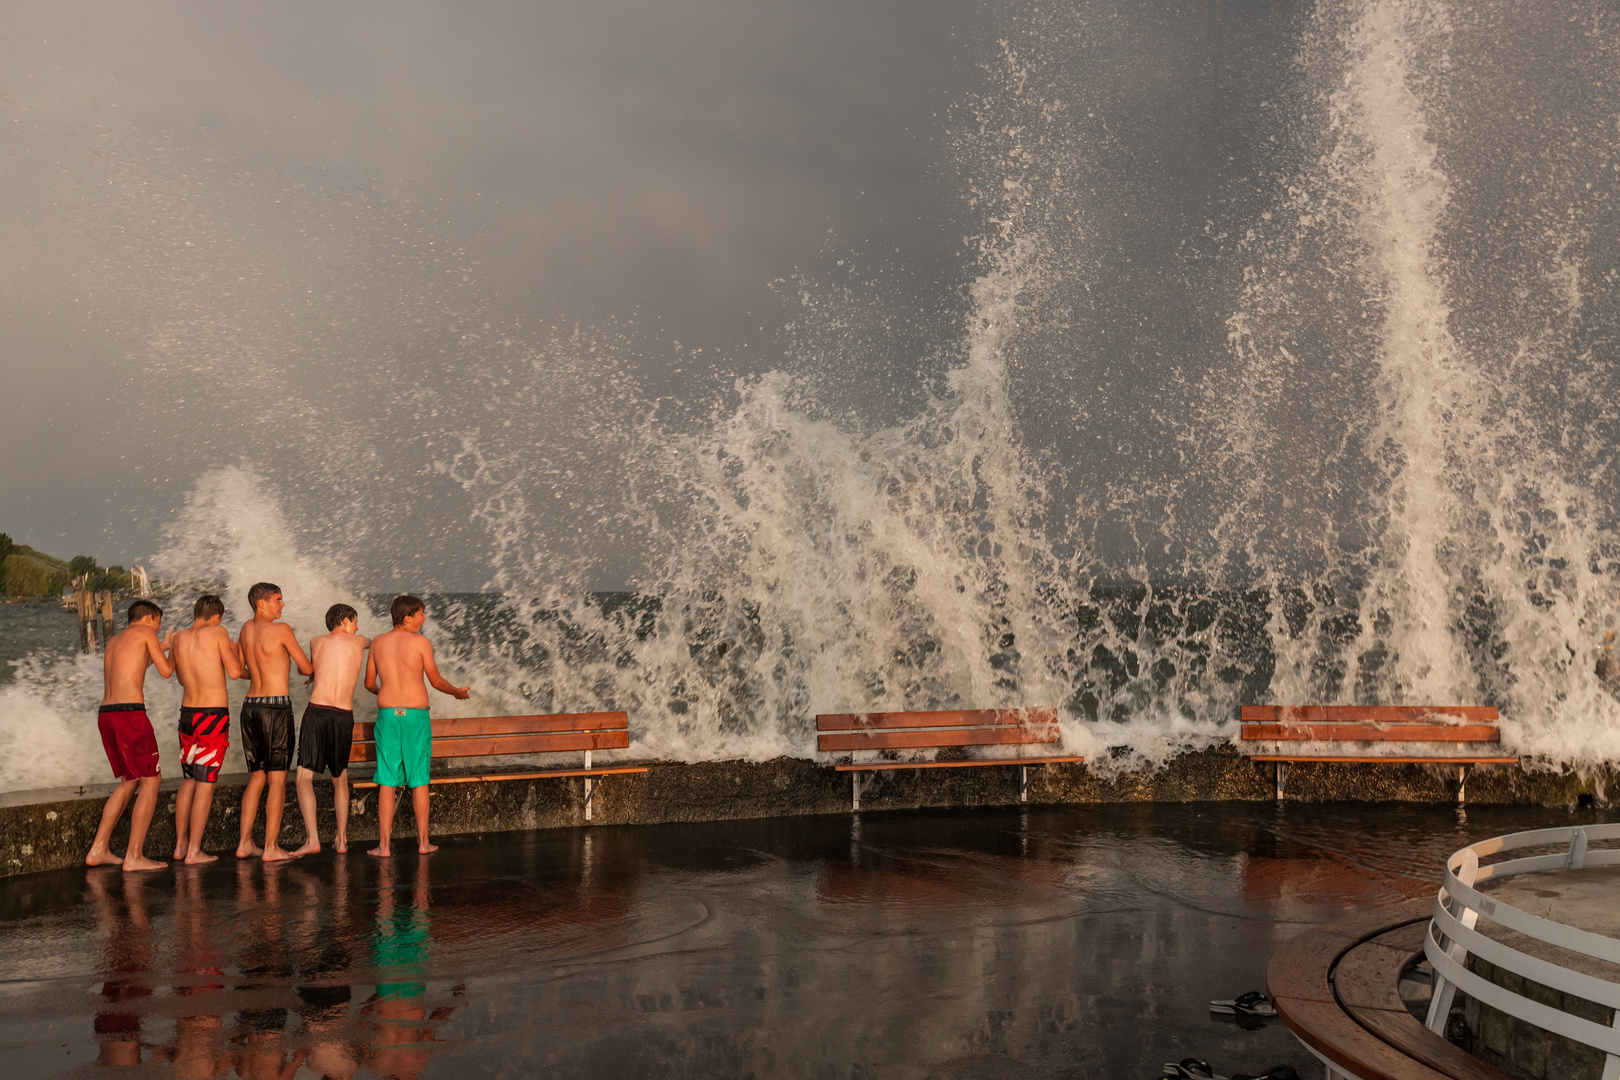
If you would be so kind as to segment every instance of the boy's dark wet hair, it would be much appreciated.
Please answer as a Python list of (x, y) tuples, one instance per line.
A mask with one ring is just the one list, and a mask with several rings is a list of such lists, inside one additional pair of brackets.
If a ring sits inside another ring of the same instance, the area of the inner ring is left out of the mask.
[(394, 598), (390, 609), (393, 625), (398, 627), (408, 618), (424, 610), (425, 606), (422, 600), (412, 595), (402, 595)]
[(194, 619), (201, 620), (218, 616), (222, 617), (225, 611), (224, 604), (218, 596), (211, 594), (204, 594), (198, 598), (194, 605), (193, 611)]
[(325, 616), (325, 623), (328, 630), (333, 631), (347, 619), (358, 619), (358, 613), (354, 608), (346, 604), (339, 603), (331, 606)]
[(161, 608), (151, 600), (145, 599), (137, 599), (130, 605), (127, 615), (128, 623), (132, 624), (147, 617), (156, 617), (161, 619), (163, 613)]
[(260, 582), (253, 585), (249, 590), (248, 597), (250, 607), (256, 612), (257, 603), (261, 600), (267, 599), (281, 593), (280, 587), (272, 583)]

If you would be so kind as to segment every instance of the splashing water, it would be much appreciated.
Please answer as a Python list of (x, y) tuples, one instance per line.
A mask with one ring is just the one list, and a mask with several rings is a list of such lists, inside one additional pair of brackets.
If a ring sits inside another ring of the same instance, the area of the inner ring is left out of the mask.
[[(1594, 651), (1614, 624), (1616, 368), (1606, 351), (1620, 312), (1586, 283), (1613, 278), (1600, 252), (1620, 228), (1608, 209), (1616, 172), (1602, 130), (1614, 93), (1570, 106), (1569, 124), (1516, 133), (1545, 165), (1537, 180), (1498, 127), (1522, 112), (1566, 107), (1552, 90), (1512, 85), (1517, 53), (1551, 33), (1507, 5), (1324, 1), (1298, 33), (1296, 67), (1256, 107), (1254, 120), (1297, 149), (1284, 170), (1235, 176), (1232, 218), (1187, 228), (1214, 307), (1215, 346), (1163, 344), (1128, 370), (1100, 341), (1159, 302), (1120, 295), (1149, 279), (1127, 259), (1102, 266), (1149, 194), (1111, 195), (1103, 163), (1124, 138), (1106, 123), (1114, 87), (1084, 62), (1120, 46), (1122, 30), (1092, 10), (1010, 15), (989, 92), (957, 109), (953, 146), (969, 204), (985, 223), (958, 337), (916, 361), (926, 404), (898, 423), (817, 395), (838, 359), (824, 349), (862, 301), (805, 278), (799, 343), (777, 371), (739, 377), (724, 394), (675, 407), (639, 388), (634, 331), (494, 326), (466, 282), (432, 299), (437, 343), (461, 373), (459, 392), (390, 371), (383, 382), (311, 401), (290, 375), (273, 388), (290, 418), (261, 465), (204, 468), (157, 562), (164, 577), (221, 586), (236, 618), (255, 579), (282, 583), (301, 638), (338, 599), (358, 606), (354, 553), (462, 543), (470, 520), (487, 534), (494, 595), (435, 601), (433, 632), (477, 695), (459, 713), (628, 708), (636, 755), (692, 760), (809, 755), (817, 711), (1059, 704), (1065, 745), (1104, 771), (1143, 767), (1232, 738), (1240, 700), (1498, 704), (1508, 745), (1544, 763), (1583, 766), (1620, 757), (1620, 705), (1593, 673)], [(37, 786), (100, 776), (85, 724), (99, 684), (91, 660), (30, 658), (5, 690), (0, 787)], [(203, 400), (232, 392), (181, 323), (250, 354), (274, 344), (275, 311), (251, 315), (256, 345), (192, 279), (185, 312), (151, 328), (148, 359)], [(394, 337), (354, 337), (336, 299), (313, 349), (383, 357)], [(1559, 53), (1599, 71), (1610, 46), (1596, 9), (1570, 2), (1570, 25), (1591, 27)], [(588, 588), (614, 559), (642, 566), (632, 596), (594, 596)], [(42, 731), (52, 750), (26, 762), (11, 750), (23, 729)], [(410, 505), (462, 523), (417, 526)], [(235, 406), (223, 431), (235, 440), (247, 416)], [(223, 434), (202, 456), (234, 461)]]

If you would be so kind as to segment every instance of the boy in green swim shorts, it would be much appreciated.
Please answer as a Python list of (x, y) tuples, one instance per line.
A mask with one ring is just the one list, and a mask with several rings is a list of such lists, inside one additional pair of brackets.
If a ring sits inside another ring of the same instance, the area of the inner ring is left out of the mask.
[(442, 677), (436, 666), (432, 646), (420, 633), (427, 616), (421, 599), (403, 594), (391, 603), (393, 629), (373, 639), (367, 659), (365, 687), (378, 697), (378, 714), (374, 734), (377, 764), (374, 778), (379, 787), (379, 845), (368, 853), (381, 858), (389, 857), (397, 787), (411, 787), (417, 828), (418, 849), (423, 855), (438, 849), (429, 842), (429, 765), (431, 753), (431, 723), (424, 677), (436, 690), (464, 701), (470, 696), (470, 687), (456, 687)]

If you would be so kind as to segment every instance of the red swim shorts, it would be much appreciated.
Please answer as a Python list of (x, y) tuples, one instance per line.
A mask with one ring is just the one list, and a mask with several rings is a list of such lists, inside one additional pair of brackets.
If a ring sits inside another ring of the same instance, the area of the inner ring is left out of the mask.
[(227, 708), (206, 708), (181, 706), (178, 728), (182, 778), (200, 782), (215, 783), (229, 746), (229, 717)]
[(159, 775), (159, 750), (153, 729), (142, 703), (101, 705), (99, 710), (98, 725), (111, 770), (119, 780), (130, 780)]

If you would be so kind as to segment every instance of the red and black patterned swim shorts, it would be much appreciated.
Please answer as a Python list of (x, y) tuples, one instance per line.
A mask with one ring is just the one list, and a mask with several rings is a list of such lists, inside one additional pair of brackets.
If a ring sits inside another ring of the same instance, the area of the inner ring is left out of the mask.
[(208, 783), (215, 783), (229, 746), (229, 717), (227, 708), (199, 708), (182, 706), (178, 726), (181, 767), (183, 778)]

